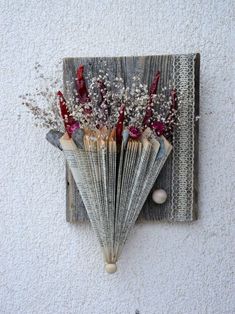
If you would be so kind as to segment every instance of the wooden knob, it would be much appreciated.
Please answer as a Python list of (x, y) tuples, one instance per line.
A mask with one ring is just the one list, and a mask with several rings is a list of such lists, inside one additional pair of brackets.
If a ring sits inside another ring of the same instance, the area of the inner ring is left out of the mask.
[(105, 268), (108, 273), (115, 273), (117, 269), (117, 265), (114, 263), (111, 264), (111, 263), (107, 264), (106, 264)]
[(156, 189), (152, 194), (152, 198), (155, 203), (158, 204), (162, 204), (166, 201), (167, 197), (167, 194), (165, 190), (161, 189)]

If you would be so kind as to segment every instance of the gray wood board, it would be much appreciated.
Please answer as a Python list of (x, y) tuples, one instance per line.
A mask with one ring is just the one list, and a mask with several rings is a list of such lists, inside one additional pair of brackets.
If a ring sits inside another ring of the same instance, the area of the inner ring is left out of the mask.
[[(65, 97), (69, 97), (75, 88), (76, 69), (82, 63), (85, 67), (85, 71), (92, 73), (92, 77), (98, 74), (98, 70), (103, 68), (105, 63), (105, 68), (108, 68), (110, 78), (119, 77), (123, 77), (125, 86), (130, 86), (134, 75), (138, 74), (141, 78), (142, 82), (150, 85), (155, 74), (159, 70), (161, 73), (161, 79), (159, 85), (159, 89), (169, 85), (171, 81), (174, 83), (173, 65), (174, 55), (166, 55), (164, 56), (121, 57), (87, 58), (65, 58), (63, 63), (64, 79), (64, 89)], [(193, 206), (189, 211), (189, 216), (186, 212), (189, 209), (179, 208), (181, 212), (185, 211), (185, 219), (178, 219), (174, 208), (174, 215), (172, 215), (173, 201), (172, 196), (172, 186), (173, 182), (172, 178), (173, 166), (172, 161), (174, 152), (170, 155), (144, 205), (138, 220), (160, 220), (164, 219), (172, 221), (191, 221), (197, 218), (197, 196), (198, 142), (198, 121), (193, 124), (195, 145), (194, 156), (191, 161), (194, 165)], [(66, 166), (66, 221), (73, 223), (87, 221), (88, 217), (80, 195), (70, 171)], [(191, 84), (194, 84), (195, 97), (192, 109), (195, 115), (199, 115), (199, 78), (200, 54), (194, 54), (194, 70), (195, 75)], [(153, 202), (151, 197), (152, 191), (157, 188), (161, 188), (166, 190), (168, 197), (166, 202), (162, 205), (158, 205)], [(188, 150), (192, 150), (190, 146)], [(189, 151), (189, 154), (193, 153)]]

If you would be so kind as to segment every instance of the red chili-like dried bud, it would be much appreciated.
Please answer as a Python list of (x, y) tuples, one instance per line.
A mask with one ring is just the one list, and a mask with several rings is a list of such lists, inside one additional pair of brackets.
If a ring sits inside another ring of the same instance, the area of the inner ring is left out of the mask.
[(121, 144), (122, 140), (123, 123), (124, 121), (125, 115), (124, 111), (125, 113), (125, 106), (123, 105), (121, 105), (119, 113), (118, 121), (116, 127), (116, 139), (118, 144)]
[(63, 119), (65, 127), (65, 129), (70, 137), (74, 130), (81, 126), (79, 124), (79, 123), (74, 120), (74, 119), (70, 114), (67, 107), (66, 101), (61, 91), (59, 91), (58, 90), (57, 95), (59, 99), (59, 103), (60, 107), (61, 115)]
[(165, 124), (163, 122), (159, 121), (154, 121), (152, 124), (152, 128), (156, 133), (159, 136), (163, 135), (165, 130)]
[(152, 104), (149, 103), (146, 108), (145, 117), (144, 115), (143, 124), (144, 127), (149, 126), (151, 118), (153, 115), (153, 109)]
[(149, 92), (150, 97), (154, 94), (156, 94), (157, 93), (158, 85), (160, 78), (160, 71), (157, 71), (157, 72), (153, 81), (150, 87)]
[(152, 99), (153, 95), (157, 93), (158, 85), (160, 78), (160, 71), (157, 71), (157, 72), (153, 81), (150, 87), (149, 92), (149, 97), (150, 97), (146, 108), (146, 112), (143, 121), (143, 126), (145, 127), (150, 125), (151, 119), (153, 115), (153, 108)]
[(88, 91), (86, 85), (86, 83), (84, 77), (84, 66), (82, 65), (80, 65), (77, 70), (77, 78), (76, 83), (78, 95), (79, 102), (82, 104), (84, 104), (90, 101), (89, 94), (88, 96)]

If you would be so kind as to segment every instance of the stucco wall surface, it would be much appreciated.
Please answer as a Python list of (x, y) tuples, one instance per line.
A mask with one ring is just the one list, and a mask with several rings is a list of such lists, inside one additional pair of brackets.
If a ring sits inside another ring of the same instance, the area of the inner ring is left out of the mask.
[[(123, 1), (60, 0), (46, 1), (1, 0), (0, 5), (0, 130), (1, 164), (0, 233), (0, 313), (9, 314), (135, 314), (181, 313), (186, 314), (231, 314), (235, 312), (234, 305), (232, 271), (234, 213), (234, 106), (232, 102), (234, 85), (232, 67), (232, 1), (153, 1), (149, 0)], [(38, 61), (45, 66), (46, 74), (50, 74), (55, 64), (62, 58), (68, 56), (95, 56), (138, 55), (201, 52), (201, 97), (199, 186), (200, 190), (199, 201), (200, 213), (198, 222), (188, 224), (144, 223), (136, 227), (124, 250), (118, 266), (118, 272), (113, 275), (105, 273), (99, 247), (89, 224), (75, 226), (65, 223), (65, 189), (63, 156), (43, 139), (46, 131), (32, 127), (32, 121), (20, 104), (18, 96), (35, 86), (33, 64)]]

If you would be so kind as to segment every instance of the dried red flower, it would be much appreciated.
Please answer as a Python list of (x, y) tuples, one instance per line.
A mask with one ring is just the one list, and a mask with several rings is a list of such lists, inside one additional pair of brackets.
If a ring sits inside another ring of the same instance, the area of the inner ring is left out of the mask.
[(64, 97), (64, 96), (61, 91), (58, 91), (57, 94), (58, 95), (60, 108), (61, 114), (62, 117), (64, 122), (65, 128), (69, 136), (71, 137), (72, 133), (76, 128), (80, 127), (78, 122), (76, 122), (72, 116), (70, 114), (67, 107), (66, 101)]
[(153, 116), (153, 110), (152, 99), (153, 95), (157, 93), (158, 84), (160, 79), (160, 71), (157, 71), (157, 72), (153, 81), (151, 85), (149, 90), (149, 94), (150, 98), (146, 108), (146, 112), (143, 121), (143, 126), (145, 127), (150, 125), (152, 116)]
[(72, 135), (72, 133), (76, 130), (80, 128), (80, 124), (77, 122), (76, 122), (73, 124), (68, 126), (67, 130), (68, 134)]
[(122, 140), (123, 123), (124, 122), (125, 114), (125, 106), (123, 105), (121, 105), (119, 113), (118, 121), (116, 127), (116, 139), (118, 144), (121, 144)]
[(77, 70), (77, 78), (76, 83), (78, 95), (79, 101), (82, 104), (84, 104), (90, 101), (89, 94), (88, 96), (88, 91), (86, 85), (86, 83), (84, 77), (84, 66), (82, 65), (80, 65)]
[(140, 129), (133, 126), (130, 126), (129, 129), (129, 134), (132, 139), (139, 139), (141, 135), (141, 133)]
[(149, 92), (150, 97), (153, 97), (151, 96), (157, 93), (158, 85), (160, 78), (160, 71), (157, 71), (157, 72), (153, 81), (150, 87)]
[[(80, 104), (83, 105), (84, 105), (91, 101), (90, 100), (89, 94), (87, 89), (85, 80), (84, 75), (84, 66), (82, 65), (80, 65), (77, 70), (77, 78), (76, 82), (78, 97)], [(83, 107), (84, 111), (83, 111), (85, 115), (89, 115), (92, 113), (92, 109), (91, 106), (87, 106), (85, 107), (87, 108)]]
[(154, 131), (155, 129), (156, 134), (159, 136), (163, 135), (165, 130), (165, 124), (163, 122), (159, 121), (154, 121), (151, 126)]

